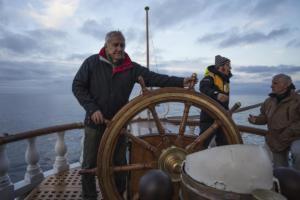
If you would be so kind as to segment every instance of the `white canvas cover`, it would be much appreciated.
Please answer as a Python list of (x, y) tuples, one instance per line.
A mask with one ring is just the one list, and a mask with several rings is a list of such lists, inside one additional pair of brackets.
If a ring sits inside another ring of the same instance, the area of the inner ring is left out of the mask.
[(269, 154), (266, 149), (261, 146), (255, 145), (238, 144), (236, 145), (229, 145), (212, 148), (187, 155), (184, 168), (187, 174), (195, 180), (206, 185), (220, 190), (236, 192), (236, 193), (249, 194), (255, 189), (264, 189), (269, 190), (272, 188), (273, 184), (272, 163)]

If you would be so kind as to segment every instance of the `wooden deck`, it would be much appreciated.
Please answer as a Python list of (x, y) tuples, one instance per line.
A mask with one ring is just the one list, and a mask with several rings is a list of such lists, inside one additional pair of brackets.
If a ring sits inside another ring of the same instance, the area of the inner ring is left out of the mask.
[[(28, 195), (25, 199), (26, 200), (82, 200), (81, 191), (81, 178), (78, 172), (80, 168), (76, 168), (68, 171), (53, 175), (46, 177), (44, 181)], [(97, 188), (99, 196), (98, 198), (99, 200), (103, 199), (101, 197), (100, 190), (98, 185), (98, 181), (96, 181), (97, 185)]]

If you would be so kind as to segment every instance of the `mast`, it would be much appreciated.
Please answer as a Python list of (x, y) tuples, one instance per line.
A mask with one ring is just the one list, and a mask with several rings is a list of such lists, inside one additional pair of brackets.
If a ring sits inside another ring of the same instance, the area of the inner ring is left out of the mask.
[(149, 70), (149, 35), (148, 20), (148, 15), (149, 7), (147, 6), (145, 7), (146, 15), (146, 57), (147, 65), (146, 65)]
[[(148, 15), (149, 7), (147, 6), (145, 7), (146, 15), (146, 66), (148, 70), (149, 68), (149, 35), (148, 20)], [(147, 113), (147, 118), (149, 121), (150, 117), (150, 112), (148, 108)], [(149, 132), (152, 133), (152, 128), (149, 127)]]

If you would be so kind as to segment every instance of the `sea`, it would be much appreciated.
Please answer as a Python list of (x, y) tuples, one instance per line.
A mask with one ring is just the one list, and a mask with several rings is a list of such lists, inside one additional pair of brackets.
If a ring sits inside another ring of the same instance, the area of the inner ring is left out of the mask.
[[(78, 122), (82, 122), (85, 114), (83, 109), (71, 93), (59, 94), (37, 94), (20, 93), (16, 94), (0, 94), (0, 134), (4, 133), (13, 134), (36, 129), (62, 124)], [(12, 143), (6, 145), (6, 152), (9, 162), (9, 170), (8, 172), (12, 182), (17, 182), (23, 179), (26, 169), (25, 154), (28, 141), (21, 141)], [(37, 147), (40, 157), (39, 164), (44, 172), (54, 167), (55, 153), (54, 148), (56, 140), (56, 134), (44, 136), (36, 138)], [(74, 131), (67, 131), (65, 135), (65, 140), (68, 150), (67, 156), (69, 163), (78, 162), (81, 154), (81, 147), (80, 142), (83, 135), (83, 130), (76, 130)], [(231, 105), (238, 101), (242, 103), (242, 107), (262, 102), (267, 97), (264, 95), (253, 95), (231, 94)], [(248, 125), (247, 118), (249, 114), (258, 114), (259, 110), (258, 108), (248, 111), (234, 114), (233, 118), (236, 124)], [(243, 136), (245, 143), (263, 144), (264, 142), (263, 138), (259, 136), (255, 136), (248, 134), (244, 134)], [(139, 88), (134, 90), (133, 94), (131, 98), (139, 94)], [(173, 112), (172, 108), (170, 112)]]

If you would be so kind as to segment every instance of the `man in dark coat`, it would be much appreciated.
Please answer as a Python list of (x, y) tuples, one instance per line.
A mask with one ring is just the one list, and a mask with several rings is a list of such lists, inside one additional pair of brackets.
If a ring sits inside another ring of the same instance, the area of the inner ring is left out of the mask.
[[(106, 119), (110, 120), (128, 101), (131, 92), (135, 83), (138, 82), (138, 77), (142, 76), (147, 87), (182, 87), (187, 86), (191, 83), (192, 79), (163, 75), (152, 72), (136, 63), (131, 61), (130, 57), (125, 51), (125, 39), (123, 35), (120, 31), (112, 31), (106, 34), (104, 47), (100, 50), (99, 54), (92, 55), (83, 62), (73, 81), (72, 90), (75, 96), (86, 112), (85, 123), (85, 131), (82, 168), (87, 169), (96, 168), (97, 154), (100, 141), (106, 127), (104, 123)], [(88, 175), (86, 174), (82, 176), (82, 195), (83, 199), (97, 199), (95, 179), (94, 175)], [(124, 154), (121, 150), (124, 145), (124, 140), (120, 140), (115, 149), (114, 165), (123, 165), (127, 162)], [(126, 180), (123, 176), (115, 176), (116, 186), (121, 194), (125, 190)]]
[[(200, 91), (213, 99), (221, 105), (226, 109), (228, 109), (229, 103), (229, 80), (232, 76), (231, 71), (231, 63), (228, 58), (217, 55), (215, 58), (215, 65), (208, 66), (205, 73), (204, 78), (200, 82), (199, 87), (200, 85)], [(206, 149), (209, 145), (213, 137), (215, 136), (216, 145), (219, 146), (228, 144), (225, 136), (221, 129), (219, 128), (204, 142), (204, 146)], [(200, 118), (200, 135), (206, 130), (213, 124), (214, 120), (209, 114), (204, 111), (201, 111)]]

